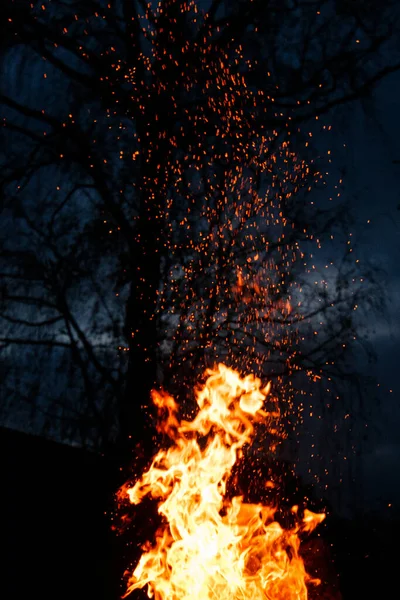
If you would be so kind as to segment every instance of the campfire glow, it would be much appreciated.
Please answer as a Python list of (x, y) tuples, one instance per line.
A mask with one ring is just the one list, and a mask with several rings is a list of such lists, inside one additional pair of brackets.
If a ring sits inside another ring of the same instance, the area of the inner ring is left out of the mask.
[(129, 580), (127, 595), (135, 589), (147, 586), (148, 596), (160, 600), (205, 600), (217, 598), (221, 600), (305, 600), (307, 596), (306, 582), (310, 581), (299, 553), (299, 531), (311, 531), (325, 516), (306, 511), (293, 530), (285, 530), (274, 519), (275, 507), (246, 503), (240, 495), (229, 499), (225, 497), (228, 478), (245, 445), (250, 443), (254, 435), (254, 423), (262, 421), (270, 426), (279, 415), (275, 410), (267, 411), (262, 408), (271, 386), (263, 387), (260, 380), (251, 375), (241, 378), (238, 373), (221, 364), (214, 370), (208, 370), (206, 383), (197, 392), (198, 413), (192, 421), (179, 421), (177, 416), (178, 408), (173, 398), (165, 393), (153, 392), (153, 401), (161, 413), (167, 413), (158, 428), (173, 441), (169, 448), (159, 450), (151, 466), (132, 487), (125, 487), (121, 493), (127, 494), (132, 504), (139, 504), (146, 495), (158, 500), (158, 510), (164, 519), (152, 545), (148, 544)]

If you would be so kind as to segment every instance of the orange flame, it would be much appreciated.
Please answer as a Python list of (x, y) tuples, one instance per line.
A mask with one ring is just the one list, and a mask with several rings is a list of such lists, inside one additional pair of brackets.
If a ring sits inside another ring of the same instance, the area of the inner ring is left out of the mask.
[[(262, 387), (261, 381), (252, 375), (241, 378), (238, 373), (221, 364), (214, 370), (208, 370), (206, 383), (197, 392), (198, 413), (192, 421), (178, 421), (177, 406), (172, 397), (164, 393), (153, 392), (153, 401), (159, 409), (169, 413), (161, 425), (162, 431), (170, 437), (174, 444), (157, 453), (150, 468), (133, 487), (122, 489), (133, 504), (139, 504), (146, 495), (158, 500), (158, 511), (164, 518), (164, 523), (158, 531), (152, 547), (147, 546), (129, 580), (127, 595), (136, 589), (147, 585), (148, 596), (160, 600), (304, 600), (308, 597), (306, 583), (310, 581), (299, 553), (300, 540), (298, 534), (301, 530), (310, 531), (324, 519), (324, 515), (305, 511), (304, 517), (294, 529), (284, 530), (274, 519), (274, 507), (245, 503), (242, 496), (225, 499), (227, 481), (244, 445), (250, 443), (254, 434), (254, 422), (263, 420), (269, 423), (279, 415), (276, 411), (268, 412), (263, 409), (264, 402), (270, 390), (270, 385)], [(293, 507), (293, 513), (297, 514), (297, 507)]]

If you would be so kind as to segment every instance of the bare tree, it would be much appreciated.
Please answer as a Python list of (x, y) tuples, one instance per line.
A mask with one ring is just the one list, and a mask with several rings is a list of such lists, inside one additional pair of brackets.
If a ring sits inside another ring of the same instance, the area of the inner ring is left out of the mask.
[[(214, 0), (204, 12), (195, 3), (163, 0), (155, 10), (139, 0), (43, 2), (8, 2), (2, 26), (2, 71), (0, 100), (3, 114), (1, 180), (4, 209), (3, 225), (1, 315), (4, 323), (2, 341), (5, 364), (6, 414), (11, 414), (19, 401), (44, 414), (42, 423), (52, 427), (53, 434), (106, 448), (109, 443), (150, 440), (146, 406), (150, 390), (160, 378), (182, 392), (193, 379), (192, 374), (212, 360), (223, 359), (288, 383), (301, 371), (311, 378), (347, 380), (352, 374), (350, 358), (359, 324), (352, 316), (365, 299), (367, 310), (378, 299), (376, 282), (353, 261), (342, 206), (318, 205), (310, 191), (324, 179), (311, 151), (311, 121), (368, 92), (382, 77), (400, 67), (398, 50), (394, 51), (398, 27), (396, 3), (387, 3), (383, 11), (376, 3), (320, 1), (241, 2), (223, 11), (223, 1)], [(346, 233), (344, 257), (315, 283), (314, 273), (327, 263), (313, 261), (314, 247), (336, 233)]]

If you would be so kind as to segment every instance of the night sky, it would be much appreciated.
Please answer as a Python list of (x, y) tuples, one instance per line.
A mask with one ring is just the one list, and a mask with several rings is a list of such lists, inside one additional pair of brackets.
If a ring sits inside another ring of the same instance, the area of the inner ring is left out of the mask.
[[(365, 105), (351, 108), (342, 134), (347, 146), (342, 159), (346, 167), (346, 180), (349, 193), (354, 194), (354, 204), (362, 225), (359, 233), (364, 252), (369, 256), (373, 256), (386, 270), (385, 285), (388, 303), (388, 313), (374, 319), (371, 338), (378, 356), (376, 373), (381, 390), (382, 413), (381, 422), (376, 424), (380, 432), (376, 443), (364, 460), (364, 475), (371, 505), (381, 508), (392, 501), (394, 508), (400, 509), (400, 387), (399, 378), (400, 356), (400, 181), (400, 120), (399, 116), (400, 76), (396, 73), (380, 84), (370, 100)], [(372, 220), (367, 228), (363, 227), (367, 220)]]
[[(385, 293), (387, 305), (385, 312), (371, 314), (367, 324), (369, 340), (376, 354), (376, 364), (362, 366), (363, 372), (376, 378), (376, 393), (367, 399), (366, 414), (371, 416), (372, 421), (369, 425), (374, 432), (366, 448), (362, 450), (362, 474), (358, 480), (362, 486), (363, 503), (366, 513), (377, 513), (388, 518), (400, 514), (400, 385), (399, 378), (400, 356), (400, 169), (400, 120), (399, 116), (400, 74), (396, 73), (383, 80), (368, 98), (336, 109), (329, 115), (328, 120), (332, 127), (332, 135), (327, 140), (316, 133), (315, 142), (322, 155), (329, 147), (332, 151), (332, 162), (329, 168), (330, 184), (343, 176), (344, 196), (356, 218), (352, 231), (359, 259), (366, 258), (382, 270), (381, 278)], [(342, 489), (344, 504), (351, 505), (352, 501)]]
[[(343, 172), (345, 194), (357, 218), (354, 232), (361, 260), (364, 254), (386, 270), (383, 284), (387, 292), (388, 309), (386, 314), (372, 316), (370, 339), (376, 351), (378, 359), (374, 370), (379, 386), (378, 396), (382, 406), (381, 414), (375, 425), (377, 431), (369, 450), (365, 452), (363, 462), (363, 477), (365, 488), (365, 507), (385, 509), (390, 502), (393, 509), (400, 511), (400, 407), (400, 387), (398, 375), (400, 360), (400, 202), (399, 182), (400, 178), (400, 120), (399, 116), (400, 74), (390, 76), (379, 84), (371, 98), (338, 108), (325, 120), (333, 125), (333, 132), (330, 136), (329, 144), (332, 149), (332, 164), (331, 173), (333, 178)], [(325, 141), (321, 142), (321, 151), (326, 150)], [(315, 143), (318, 149), (318, 135)], [(208, 2), (198, 3), (205, 6)]]

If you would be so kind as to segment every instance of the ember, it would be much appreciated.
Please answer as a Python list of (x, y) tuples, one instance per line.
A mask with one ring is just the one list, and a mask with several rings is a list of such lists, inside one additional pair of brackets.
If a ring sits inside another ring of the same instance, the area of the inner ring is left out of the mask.
[[(270, 391), (270, 385), (263, 387), (259, 379), (251, 375), (242, 378), (238, 373), (221, 364), (216, 369), (207, 371), (208, 378), (196, 395), (199, 410), (192, 421), (178, 420), (178, 407), (173, 398), (165, 393), (153, 392), (153, 401), (161, 413), (168, 412), (158, 428), (173, 441), (169, 448), (160, 450), (156, 455), (149, 470), (145, 472), (133, 487), (125, 486), (120, 493), (129, 497), (130, 503), (139, 504), (146, 495), (158, 501), (158, 510), (164, 521), (156, 534), (154, 542), (146, 547), (128, 583), (127, 595), (137, 588), (147, 587), (148, 596), (160, 600), (205, 600), (215, 598), (222, 600), (304, 600), (308, 597), (306, 583), (318, 583), (307, 575), (302, 558), (299, 553), (301, 531), (312, 531), (325, 517), (306, 510), (293, 529), (285, 530), (274, 519), (275, 507), (246, 503), (242, 496), (226, 498), (226, 486), (233, 467), (242, 454), (243, 447), (251, 442), (255, 434), (254, 423), (261, 422), (270, 427), (279, 416), (278, 410), (264, 410), (265, 400)], [(297, 507), (292, 507), (293, 514), (297, 515)]]

